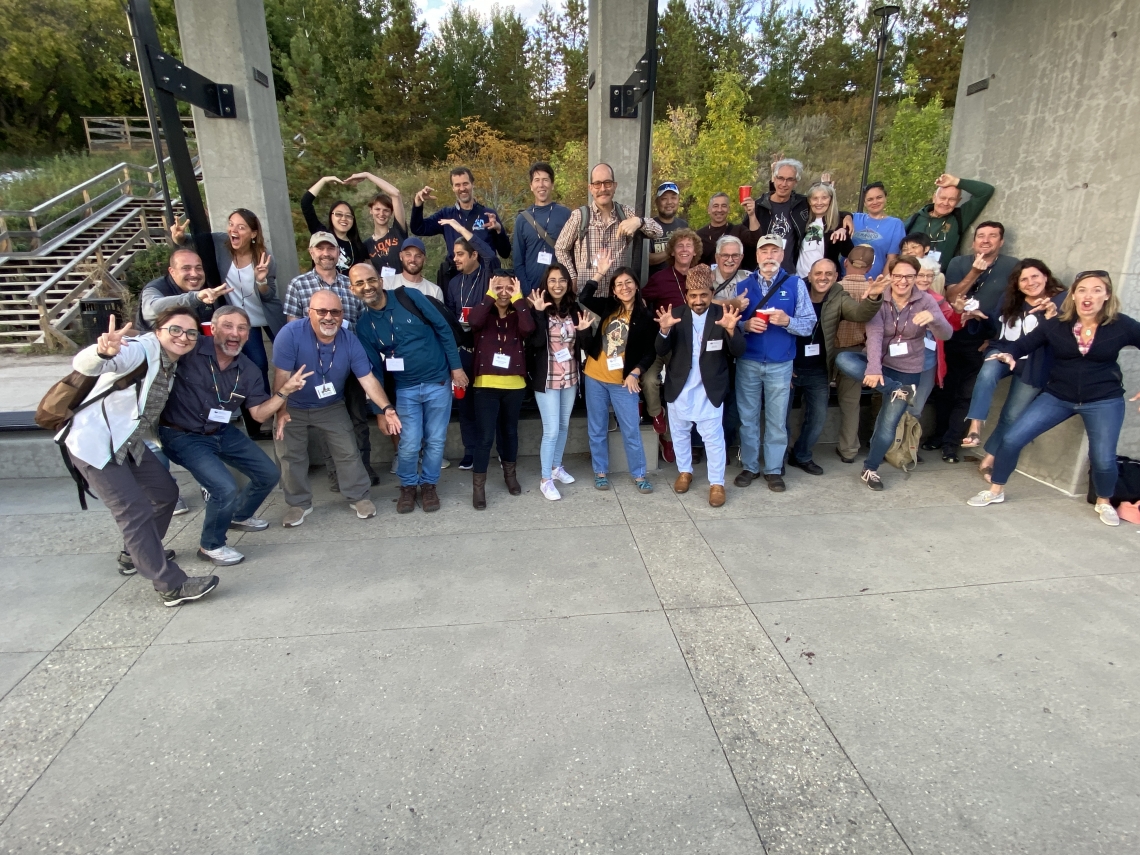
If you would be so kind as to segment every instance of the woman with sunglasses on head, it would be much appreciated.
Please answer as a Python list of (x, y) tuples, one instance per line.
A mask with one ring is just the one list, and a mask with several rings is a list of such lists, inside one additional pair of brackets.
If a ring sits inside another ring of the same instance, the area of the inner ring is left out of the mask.
[(540, 491), (549, 500), (559, 500), (561, 496), (554, 481), (569, 485), (576, 480), (562, 466), (570, 417), (580, 385), (578, 333), (590, 329), (592, 317), (578, 305), (568, 271), (563, 265), (556, 263), (547, 268), (537, 287), (528, 297), (535, 320), (535, 331), (528, 342), (527, 355), (528, 374), (543, 423), (543, 435), (540, 447), (541, 476)]
[[(1000, 351), (986, 358), (1003, 361), (1011, 371), (1020, 359), (1046, 346), (1052, 349), (1052, 362), (1045, 387), (1006, 432), (994, 458), (991, 487), (968, 500), (970, 506), (981, 507), (1005, 501), (1004, 487), (1017, 464), (1021, 450), (1036, 437), (1076, 415), (1082, 416), (1087, 436), (1093, 486), (1097, 495), (1094, 510), (1105, 525), (1119, 526), (1119, 518), (1111, 502), (1118, 475), (1116, 448), (1126, 409), (1119, 354), (1124, 347), (1140, 347), (1140, 322), (1120, 312), (1120, 304), (1107, 271), (1098, 270), (1079, 273), (1067, 293), (1058, 314), (1054, 318), (1041, 320), (1033, 330), (1015, 340), (1000, 343)], [(1129, 400), (1140, 400), (1140, 392)]]
[[(613, 276), (609, 297), (595, 297), (599, 279), (589, 279), (580, 296), (580, 302), (602, 319), (587, 348), (584, 386), (595, 489), (609, 490), (608, 415), (611, 405), (621, 431), (630, 473), (639, 492), (650, 493), (654, 490), (646, 475), (647, 465), (639, 427), (640, 378), (656, 359), (655, 340), (659, 327), (640, 296), (638, 278), (631, 268), (621, 266)], [(595, 277), (603, 278), (612, 265), (612, 255), (608, 249), (601, 249), (597, 256)]]
[(812, 267), (816, 261), (827, 258), (839, 266), (840, 257), (852, 249), (850, 233), (844, 225), (844, 219), (851, 217), (850, 213), (838, 209), (834, 187), (830, 184), (820, 182), (812, 185), (806, 194), (810, 211), (801, 242), (797, 262), (797, 275), (806, 282)]
[(899, 218), (886, 215), (887, 196), (883, 182), (872, 182), (863, 188), (864, 211), (853, 214), (853, 233), (851, 237), (853, 245), (871, 245), (875, 252), (875, 260), (868, 274), (873, 280), (899, 256), (901, 242), (907, 233), (903, 223)]
[(337, 267), (338, 271), (347, 276), (348, 271), (354, 264), (369, 261), (369, 256), (360, 237), (354, 210), (347, 201), (337, 200), (332, 203), (329, 210), (329, 225), (322, 223), (315, 211), (315, 199), (327, 184), (350, 185), (335, 176), (324, 176), (302, 195), (300, 203), (302, 213), (311, 234), (319, 232), (331, 232), (336, 239), (340, 251)]
[[(1006, 432), (1043, 388), (1049, 377), (1051, 350), (1043, 347), (1020, 359), (1012, 370), (1000, 359), (987, 360), (979, 372), (974, 388), (967, 418), (971, 420), (967, 435), (962, 443), (962, 448), (975, 448), (982, 445), (980, 433), (990, 410), (994, 393), (999, 382), (1012, 375), (1010, 386), (995, 429), (985, 443), (986, 454), (978, 468), (985, 477), (991, 473), (995, 454)], [(994, 320), (977, 310), (962, 313), (962, 323), (975, 325), (993, 342), (987, 355), (995, 355), (1001, 351), (1001, 343), (1014, 341), (1034, 330), (1042, 320), (1055, 317), (1066, 296), (1065, 288), (1042, 261), (1028, 258), (1020, 261), (1011, 271), (999, 316)]]
[(890, 282), (889, 296), (885, 294), (880, 310), (866, 325), (866, 354), (846, 352), (837, 354), (836, 363), (839, 370), (871, 389), (881, 389), (884, 400), (877, 418), (861, 477), (870, 489), (881, 492), (883, 484), (877, 471), (895, 436), (897, 427), (915, 397), (926, 357), (925, 339), (928, 328), (939, 341), (951, 337), (952, 329), (934, 298), (915, 286), (920, 263), (912, 257), (902, 256), (888, 263)]

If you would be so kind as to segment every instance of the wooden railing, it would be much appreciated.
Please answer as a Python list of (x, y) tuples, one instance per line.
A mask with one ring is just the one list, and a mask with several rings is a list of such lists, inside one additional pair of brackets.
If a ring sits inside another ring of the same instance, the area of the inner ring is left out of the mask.
[[(90, 152), (112, 151), (153, 150), (153, 141), (149, 122), (146, 117), (126, 116), (116, 117), (82, 117), (88, 146)], [(182, 116), (183, 129), (189, 139), (193, 139), (195, 131), (191, 116)], [(160, 126), (160, 137), (164, 137)]]

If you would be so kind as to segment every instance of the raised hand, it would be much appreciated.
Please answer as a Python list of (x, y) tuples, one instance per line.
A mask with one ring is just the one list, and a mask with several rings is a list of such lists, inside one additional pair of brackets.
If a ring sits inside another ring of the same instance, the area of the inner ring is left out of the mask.
[(415, 194), (414, 201), (414, 206), (423, 206), (425, 199), (430, 198), (436, 201), (435, 190), (429, 186), (425, 185), (422, 189)]
[(510, 296), (511, 301), (515, 302), (523, 298), (520, 281), (517, 277), (513, 277), (512, 280), (513, 289)]
[(835, 186), (830, 172), (822, 172), (820, 178), (820, 183), (825, 184), (831, 186)]
[(233, 288), (227, 284), (223, 284), (214, 288), (206, 288), (200, 289), (197, 293), (199, 301), (206, 305), (213, 305), (219, 297), (232, 292)]
[(544, 298), (543, 294), (540, 290), (535, 290), (529, 295), (528, 300), (533, 308), (537, 311), (542, 312), (550, 305)]
[(591, 328), (594, 322), (594, 316), (589, 311), (582, 311), (580, 315), (578, 323), (576, 325), (576, 331), (583, 332)]
[(755, 212), (756, 202), (755, 197), (749, 196), (741, 203), (747, 216), (752, 217)]
[(919, 326), (924, 327), (928, 326), (934, 319), (934, 314), (927, 309), (916, 314), (913, 318), (913, 323)]
[(300, 390), (306, 385), (306, 379), (314, 373), (313, 371), (305, 372), (306, 367), (303, 363), (289, 378), (281, 387), (279, 391), (286, 396)]
[(366, 179), (371, 180), (372, 176), (369, 172), (359, 172), (354, 174), (343, 180), (343, 183), (350, 186), (354, 186), (361, 181)]
[(984, 253), (976, 253), (971, 266), (978, 271), (983, 272), (989, 269), (990, 264), (986, 259)]
[(662, 332), (667, 332), (674, 326), (679, 323), (681, 319), (673, 315), (671, 304), (659, 309), (656, 315), (656, 320)]
[(272, 257), (266, 253), (263, 252), (260, 259), (255, 267), (255, 282), (260, 283), (266, 283), (269, 272), (269, 268)]
[(607, 248), (603, 248), (598, 251), (596, 258), (596, 272), (599, 279), (606, 273), (612, 264), (613, 260), (611, 251)]
[(732, 303), (727, 303), (723, 305), (723, 315), (715, 323), (723, 328), (730, 334), (734, 331), (737, 324), (741, 316), (741, 310)]
[(189, 218), (187, 218), (180, 223), (176, 216), (174, 222), (170, 227), (170, 231), (172, 242), (176, 245), (182, 245), (186, 239), (186, 230), (189, 223)]
[(484, 215), (485, 228), (499, 233), (502, 229), (502, 225), (498, 220), (496, 214), (492, 211), (487, 211)]
[(870, 298), (877, 297), (883, 294), (890, 282), (890, 277), (886, 274), (880, 274), (868, 287), (865, 293), (865, 298)]
[(957, 187), (960, 179), (948, 173), (942, 173), (935, 181), (936, 187)]
[(122, 329), (116, 329), (116, 317), (112, 314), (109, 320), (108, 331), (98, 337), (96, 346), (98, 354), (110, 358), (115, 356), (119, 353), (124, 338), (133, 334), (132, 323), (128, 322)]

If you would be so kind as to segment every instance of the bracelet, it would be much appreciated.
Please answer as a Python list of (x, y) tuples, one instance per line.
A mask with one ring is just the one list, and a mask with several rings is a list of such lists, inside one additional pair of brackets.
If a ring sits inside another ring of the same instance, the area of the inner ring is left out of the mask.
[(283, 394), (280, 390), (275, 393), (280, 399), (287, 401), (288, 397), (288, 395), (287, 394)]
[(390, 404), (380, 409), (380, 415), (387, 415), (388, 411), (394, 411), (395, 409), (393, 405)]

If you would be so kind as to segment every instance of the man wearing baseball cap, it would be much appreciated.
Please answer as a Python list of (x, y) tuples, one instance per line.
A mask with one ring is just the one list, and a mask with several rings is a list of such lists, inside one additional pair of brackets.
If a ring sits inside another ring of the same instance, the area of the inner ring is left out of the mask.
[(667, 247), (669, 235), (675, 230), (689, 227), (688, 220), (675, 216), (679, 207), (680, 195), (679, 187), (674, 181), (660, 183), (655, 193), (656, 220), (664, 230), (662, 236), (654, 239), (650, 256), (649, 276), (668, 267)]
[(760, 452), (760, 420), (762, 407), (765, 417), (763, 476), (772, 492), (784, 492), (786, 487), (782, 477), (787, 443), (787, 411), (790, 403), (793, 362), (796, 352), (796, 336), (810, 336), (817, 321), (807, 286), (795, 275), (782, 268), (785, 238), (768, 233), (757, 240), (757, 270), (740, 283), (738, 293), (748, 300), (744, 314), (745, 352), (737, 362), (736, 395), (740, 424), (740, 450), (743, 469), (733, 482), (739, 487), (746, 487), (761, 475)]
[(383, 277), (383, 289), (390, 291), (402, 287), (413, 289), (442, 302), (443, 292), (441, 287), (425, 278), (422, 273), (426, 257), (425, 245), (419, 237), (412, 236), (405, 239), (401, 244), (399, 256), (403, 272)]

